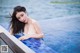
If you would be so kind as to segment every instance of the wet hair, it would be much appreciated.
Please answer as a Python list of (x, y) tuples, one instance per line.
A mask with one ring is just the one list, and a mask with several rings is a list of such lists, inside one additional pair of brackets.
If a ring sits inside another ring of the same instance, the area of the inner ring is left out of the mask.
[(10, 23), (12, 31), (12, 33), (13, 35), (22, 31), (23, 33), (24, 31), (24, 29), (25, 23), (19, 21), (16, 17), (17, 12), (26, 12), (26, 11), (25, 7), (21, 6), (16, 6), (14, 9), (12, 14), (11, 17), (12, 18)]

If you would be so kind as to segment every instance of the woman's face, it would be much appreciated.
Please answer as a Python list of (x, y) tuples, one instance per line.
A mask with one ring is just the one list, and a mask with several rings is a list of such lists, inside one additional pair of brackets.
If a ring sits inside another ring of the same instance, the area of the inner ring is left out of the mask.
[(17, 12), (16, 17), (20, 22), (22, 22), (26, 23), (28, 20), (28, 18), (26, 17), (28, 17), (25, 12), (21, 11), (22, 12)]

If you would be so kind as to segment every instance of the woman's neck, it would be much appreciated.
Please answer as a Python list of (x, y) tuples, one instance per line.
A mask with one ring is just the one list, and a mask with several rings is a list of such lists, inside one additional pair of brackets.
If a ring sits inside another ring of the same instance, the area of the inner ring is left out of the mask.
[(28, 19), (27, 23), (30, 24), (31, 24), (32, 21), (31, 18), (28, 18)]

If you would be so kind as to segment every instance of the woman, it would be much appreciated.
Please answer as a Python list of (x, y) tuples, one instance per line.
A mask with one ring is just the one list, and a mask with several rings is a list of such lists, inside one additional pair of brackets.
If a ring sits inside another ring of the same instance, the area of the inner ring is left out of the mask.
[(51, 49), (45, 45), (42, 38), (44, 37), (44, 35), (41, 30), (36, 20), (29, 18), (29, 16), (27, 14), (25, 7), (20, 6), (16, 6), (14, 9), (13, 13), (11, 17), (12, 18), (11, 23), (10, 29), (10, 33), (20, 40), (22, 42), (27, 46), (33, 50), (37, 53), (55, 53), (51, 50), (53, 49)]

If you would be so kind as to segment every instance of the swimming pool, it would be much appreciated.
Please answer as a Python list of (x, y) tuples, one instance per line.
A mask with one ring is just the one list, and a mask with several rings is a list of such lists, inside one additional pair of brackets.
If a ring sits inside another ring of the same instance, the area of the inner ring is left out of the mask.
[(40, 24), (41, 28), (45, 35), (44, 40), (47, 45), (51, 47), (51, 48), (59, 53), (80, 53), (80, 40), (79, 42), (80, 36), (80, 23), (79, 25), (80, 21), (80, 4), (55, 4), (50, 2), (54, 0), (39, 0), (41, 1), (35, 0), (26, 0), (22, 1), (24, 0), (19, 0), (15, 1), (15, 0), (12, 2), (12, 0), (6, 0), (8, 1), (0, 0), (1, 4), (0, 2), (1, 6), (0, 4), (0, 12), (1, 10), (0, 15), (0, 25), (1, 25), (7, 29), (7, 28), (9, 24), (8, 24), (10, 20), (9, 16), (10, 17), (9, 13), (12, 11), (13, 7), (15, 7), (17, 5), (22, 5), (26, 7), (29, 15), (30, 17), (35, 19), (38, 20), (39, 24)]

